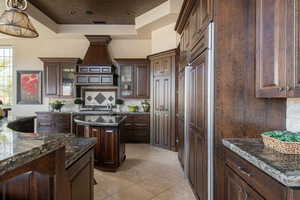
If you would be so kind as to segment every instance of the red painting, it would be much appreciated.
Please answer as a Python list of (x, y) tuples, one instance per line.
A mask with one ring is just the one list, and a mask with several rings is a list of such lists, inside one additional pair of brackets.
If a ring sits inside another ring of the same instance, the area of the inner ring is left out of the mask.
[(41, 72), (27, 72), (21, 71), (23, 72), (18, 72), (18, 94), (17, 103), (20, 104), (41, 104)]

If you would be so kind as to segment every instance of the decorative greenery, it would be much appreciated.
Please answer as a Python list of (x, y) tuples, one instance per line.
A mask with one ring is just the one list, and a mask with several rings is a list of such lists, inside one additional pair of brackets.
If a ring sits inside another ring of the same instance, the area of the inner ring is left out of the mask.
[(55, 110), (61, 110), (61, 109), (64, 105), (64, 103), (62, 101), (56, 100), (54, 102), (50, 103), (51, 107)]
[(79, 98), (78, 98), (74, 100), (74, 104), (78, 105), (82, 105), (83, 104), (83, 100)]
[(284, 142), (300, 142), (300, 133), (296, 133), (288, 131), (273, 131), (269, 132), (266, 132), (261, 135), (263, 135), (271, 137), (275, 139), (277, 139)]
[(124, 104), (124, 100), (120, 99), (116, 99), (116, 105), (123, 105)]

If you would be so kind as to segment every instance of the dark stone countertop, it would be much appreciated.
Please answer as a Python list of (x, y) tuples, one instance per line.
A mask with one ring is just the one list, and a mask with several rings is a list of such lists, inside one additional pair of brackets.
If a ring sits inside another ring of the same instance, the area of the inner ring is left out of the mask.
[(66, 145), (66, 168), (73, 164), (74, 162), (96, 144), (96, 138), (78, 138), (73, 135), (69, 135), (57, 133), (46, 134), (28, 133), (17, 132), (7, 128), (8, 120), (0, 120), (0, 175), (6, 174), (5, 173), (41, 157), (62, 147)]
[(75, 117), (74, 118), (75, 123), (82, 125), (99, 126), (104, 126), (117, 127), (124, 122), (124, 121), (127, 117), (123, 115), (79, 115)]
[(278, 181), (284, 185), (288, 187), (300, 187), (300, 155), (289, 155), (280, 153), (272, 149), (265, 147), (261, 139), (248, 139), (224, 139), (223, 142), (224, 146), (236, 153), (240, 156)]

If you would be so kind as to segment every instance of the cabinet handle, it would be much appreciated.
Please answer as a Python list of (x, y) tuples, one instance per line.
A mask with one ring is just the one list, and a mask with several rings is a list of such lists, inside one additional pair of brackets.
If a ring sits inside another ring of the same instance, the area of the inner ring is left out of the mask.
[(106, 133), (113, 133), (113, 130), (105, 130)]
[(239, 166), (238, 169), (241, 173), (249, 177), (253, 176), (252, 175), (244, 170), (243, 168)]

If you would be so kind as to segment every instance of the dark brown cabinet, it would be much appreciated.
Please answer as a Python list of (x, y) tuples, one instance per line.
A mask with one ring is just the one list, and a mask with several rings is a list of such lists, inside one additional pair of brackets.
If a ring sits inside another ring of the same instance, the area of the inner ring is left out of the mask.
[(295, 200), (300, 198), (299, 188), (292, 188), (286, 187), (268, 175), (245, 160), (235, 153), (228, 149), (225, 149), (225, 195), (225, 200), (238, 200), (243, 199), (256, 200)]
[(84, 155), (74, 164), (66, 169), (67, 177), (67, 186), (70, 193), (71, 200), (80, 200), (84, 199), (89, 200), (93, 200), (94, 198), (94, 162), (93, 158), (94, 154), (93, 149), (92, 149)]
[(227, 188), (226, 189), (225, 194), (226, 192), (226, 196), (225, 200), (265, 200), (259, 194), (250, 187), (249, 187), (247, 183), (237, 175), (228, 167), (227, 166), (225, 170), (226, 176), (226, 182), (225, 184)]
[(188, 176), (196, 195), (200, 199), (207, 199), (208, 197), (207, 190), (208, 192), (208, 142), (207, 119), (208, 115), (207, 110), (207, 75), (208, 77), (207, 51), (205, 51), (191, 64), (192, 68), (190, 72), (189, 89), (189, 121), (188, 123), (189, 129), (188, 133), (189, 137), (189, 163)]
[(36, 124), (37, 132), (40, 133), (70, 133), (72, 132), (71, 127), (71, 114), (69, 113), (46, 112), (45, 112), (38, 112), (36, 113), (37, 117), (37, 126)]
[(176, 67), (177, 55), (177, 50), (171, 50), (166, 52), (161, 53), (150, 56), (149, 57), (151, 61), (152, 79), (152, 111), (152, 139), (151, 143), (160, 147), (171, 150), (176, 150), (176, 132), (175, 128), (176, 126), (175, 122), (176, 118), (176, 79), (177, 71)]
[(129, 143), (149, 143), (150, 141), (150, 113), (148, 114), (126, 114), (127, 117), (124, 124), (124, 132), (123, 136), (125, 141)]
[(256, 17), (257, 21), (256, 26), (257, 31), (256, 34), (257, 39), (256, 42), (256, 68), (257, 72), (256, 77), (256, 96), (264, 98), (285, 98), (300, 97), (300, 76), (299, 53), (298, 55), (299, 47), (299, 12), (297, 12), (299, 5), (297, 1), (293, 0), (289, 1), (289, 3), (283, 1), (277, 0), (270, 5), (268, 1), (259, 0), (256, 4)]
[(150, 69), (148, 60), (144, 59), (115, 59), (117, 62), (120, 68), (120, 77), (119, 81), (120, 91), (120, 95), (122, 98), (143, 99), (149, 99), (150, 95)]
[(75, 74), (77, 65), (81, 59), (77, 58), (39, 58), (43, 61), (44, 65), (44, 94), (45, 96), (54, 97), (75, 97)]
[(125, 151), (124, 131), (123, 124), (118, 127), (95, 127), (91, 126), (77, 125), (76, 128), (76, 136), (92, 137), (97, 139), (97, 143), (95, 147), (95, 166), (100, 169), (107, 171), (115, 171), (119, 168), (122, 163), (126, 158)]

